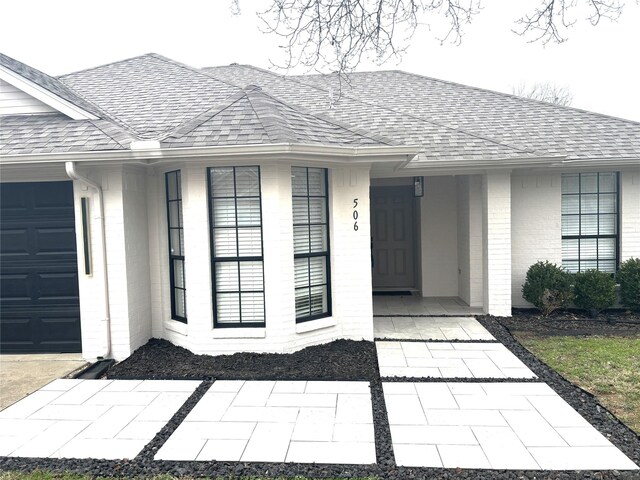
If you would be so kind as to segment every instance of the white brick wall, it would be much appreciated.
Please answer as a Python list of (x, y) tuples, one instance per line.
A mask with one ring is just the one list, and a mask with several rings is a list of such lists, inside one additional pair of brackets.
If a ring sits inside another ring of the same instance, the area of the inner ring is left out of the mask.
[(620, 256), (622, 261), (632, 257), (636, 258), (640, 258), (640, 169), (623, 170), (620, 174), (620, 202), (621, 218), (620, 225), (621, 247)]
[(486, 313), (499, 316), (511, 316), (511, 178), (509, 173), (491, 173), (483, 176), (482, 182), (483, 204), (483, 232), (484, 262), (483, 266), (484, 278), (484, 309)]
[(522, 298), (521, 289), (526, 277), (526, 272), (531, 265), (537, 262), (546, 260), (559, 265), (562, 263), (561, 202), (561, 173), (551, 174), (513, 174), (511, 183), (512, 197), (512, 298), (514, 307), (526, 307), (531, 305)]

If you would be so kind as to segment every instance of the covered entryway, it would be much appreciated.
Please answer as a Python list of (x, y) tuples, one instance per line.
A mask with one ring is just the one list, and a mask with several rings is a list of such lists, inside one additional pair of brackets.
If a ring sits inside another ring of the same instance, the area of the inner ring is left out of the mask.
[(416, 250), (415, 209), (415, 199), (412, 186), (399, 185), (401, 186), (371, 186), (371, 224), (372, 246), (372, 279), (374, 291), (411, 291), (417, 289), (417, 267), (415, 258)]
[(23, 353), (44, 352), (81, 352), (81, 339), (73, 189), (72, 182), (32, 182), (28, 183), (4, 183), (0, 185), (0, 347), (2, 353), (19, 352)]

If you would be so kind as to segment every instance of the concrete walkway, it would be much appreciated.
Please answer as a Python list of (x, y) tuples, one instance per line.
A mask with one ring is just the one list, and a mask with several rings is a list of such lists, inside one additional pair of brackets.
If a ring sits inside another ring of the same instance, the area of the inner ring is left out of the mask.
[(56, 379), (64, 377), (79, 370), (87, 365), (80, 354), (1, 354), (0, 359), (0, 411)]
[[(378, 341), (376, 345), (383, 377), (383, 390), (396, 464), (403, 466), (458, 468), (574, 470), (639, 469), (636, 465), (543, 382), (518, 382), (516, 378), (529, 378), (535, 375), (499, 342), (474, 342), (472, 337), (462, 343), (422, 341), (426, 323), (413, 332), (418, 341)], [(376, 460), (373, 410), (368, 382), (294, 381), (216, 381), (154, 456), (156, 460), (164, 460), (373, 464)], [(0, 456), (30, 457), (131, 459), (140, 453), (197, 388), (199, 381), (60, 380), (54, 381), (0, 413)], [(474, 319), (433, 319), (439, 330), (462, 329), (467, 337), (478, 335), (483, 341), (488, 333)], [(494, 376), (508, 381), (498, 383), (474, 382), (474, 378)], [(394, 375), (423, 377), (416, 382), (390, 381)], [(465, 379), (460, 382), (428, 381), (431, 376)], [(405, 368), (430, 369), (422, 372)]]

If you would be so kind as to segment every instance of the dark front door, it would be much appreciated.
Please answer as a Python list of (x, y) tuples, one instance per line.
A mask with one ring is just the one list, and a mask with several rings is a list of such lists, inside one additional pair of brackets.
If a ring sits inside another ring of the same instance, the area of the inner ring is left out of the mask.
[(81, 352), (79, 301), (73, 191), (72, 182), (39, 182), (35, 183), (0, 183), (0, 349), (1, 353), (18, 352), (26, 353), (39, 352)]
[(373, 263), (373, 289), (378, 290), (397, 290), (402, 289), (407, 290), (416, 288), (415, 241), (415, 199), (412, 187), (401, 186), (391, 187), (371, 187), (371, 219)]

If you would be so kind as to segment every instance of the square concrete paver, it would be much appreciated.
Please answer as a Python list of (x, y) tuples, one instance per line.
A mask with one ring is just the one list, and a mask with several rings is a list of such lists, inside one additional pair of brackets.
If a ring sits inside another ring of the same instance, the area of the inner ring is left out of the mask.
[(430, 377), (451, 378), (532, 378), (537, 377), (530, 369), (502, 344), (485, 342), (481, 343), (419, 342), (385, 341), (376, 341), (376, 348), (381, 377), (405, 377), (426, 378)]
[(60, 379), (54, 381), (6, 409), (0, 412), (0, 455), (6, 456), (29, 457), (129, 459), (135, 457), (176, 412), (199, 385), (200, 381), (149, 381)]
[(496, 340), (474, 317), (374, 317), (374, 337), (379, 339), (414, 340)]
[(371, 464), (376, 462), (372, 408), (368, 382), (294, 381), (216, 381), (154, 457), (163, 460), (176, 460), (282, 462)]
[(636, 465), (544, 383), (478, 383), (474, 384), (385, 382), (383, 386), (395, 457), (397, 465), (421, 467), (568, 470), (607, 469), (639, 469)]

